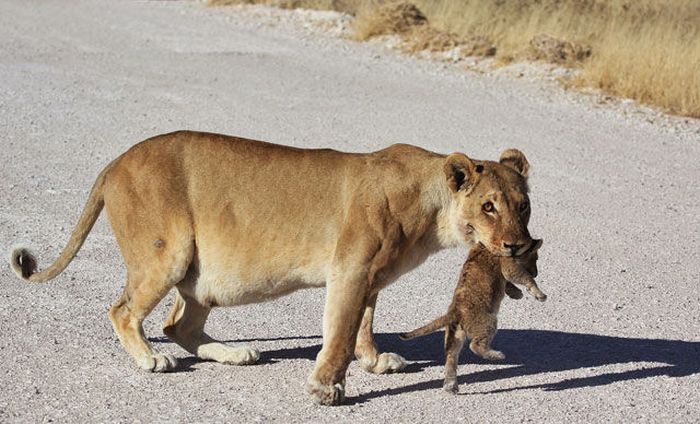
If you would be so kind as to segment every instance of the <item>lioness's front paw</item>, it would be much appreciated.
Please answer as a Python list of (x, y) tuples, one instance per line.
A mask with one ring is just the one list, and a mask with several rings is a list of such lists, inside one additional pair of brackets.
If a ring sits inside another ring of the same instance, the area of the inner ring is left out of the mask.
[(216, 342), (202, 345), (197, 349), (197, 354), (200, 358), (212, 360), (225, 364), (234, 365), (245, 365), (252, 364), (258, 361), (260, 357), (259, 351), (249, 346), (230, 346)]
[(376, 374), (383, 374), (394, 373), (399, 371), (406, 367), (407, 363), (405, 359), (399, 355), (394, 353), (381, 353), (376, 357), (376, 361), (370, 361), (364, 358), (360, 360), (361, 367), (367, 371)]
[(138, 366), (143, 369), (147, 371), (154, 372), (166, 372), (172, 370), (177, 367), (177, 362), (173, 356), (169, 355), (165, 355), (158, 353), (154, 353), (154, 354), (141, 357), (137, 361)]
[(330, 385), (326, 385), (312, 377), (310, 377), (306, 384), (306, 390), (312, 397), (315, 403), (327, 406), (333, 406), (341, 404), (345, 398), (344, 382), (341, 382)]

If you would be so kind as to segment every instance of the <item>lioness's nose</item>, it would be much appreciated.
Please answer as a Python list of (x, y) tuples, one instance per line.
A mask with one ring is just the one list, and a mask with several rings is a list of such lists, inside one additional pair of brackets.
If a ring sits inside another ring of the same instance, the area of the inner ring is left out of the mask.
[(518, 251), (525, 247), (525, 244), (509, 244), (504, 242), (503, 244), (504, 248), (509, 250), (511, 251), (511, 255), (514, 256), (516, 255)]

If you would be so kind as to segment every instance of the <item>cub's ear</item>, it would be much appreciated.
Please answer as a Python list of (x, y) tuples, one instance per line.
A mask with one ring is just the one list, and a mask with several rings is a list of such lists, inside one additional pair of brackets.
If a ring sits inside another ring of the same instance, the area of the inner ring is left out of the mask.
[(477, 181), (483, 169), (483, 165), (475, 165), (472, 160), (462, 153), (452, 153), (445, 159), (444, 170), (448, 185), (452, 191), (456, 193), (460, 190), (464, 190), (467, 194)]
[(527, 178), (529, 170), (529, 164), (527, 160), (522, 152), (516, 149), (507, 149), (501, 154), (500, 159), (500, 163), (514, 170), (520, 174), (524, 177)]
[(534, 246), (530, 249), (534, 251), (539, 250), (543, 243), (543, 240), (541, 239), (535, 239), (533, 245)]

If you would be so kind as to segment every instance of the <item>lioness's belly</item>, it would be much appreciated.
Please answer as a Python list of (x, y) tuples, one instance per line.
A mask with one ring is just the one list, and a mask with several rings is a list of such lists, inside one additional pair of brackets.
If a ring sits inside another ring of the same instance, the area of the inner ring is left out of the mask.
[(303, 288), (320, 287), (325, 286), (325, 279), (318, 279), (314, 281), (291, 277), (284, 279), (276, 280), (242, 281), (224, 276), (214, 275), (202, 275), (188, 290), (189, 294), (202, 304), (209, 306), (230, 306), (257, 303), (274, 299)]
[(253, 254), (234, 254), (230, 252), (220, 252), (214, 257), (206, 256), (202, 257), (200, 251), (193, 262), (186, 278), (177, 288), (204, 305), (215, 306), (230, 306), (262, 302), (279, 297), (300, 289), (325, 286), (332, 255), (329, 249), (319, 249), (320, 254), (313, 257), (304, 257), (303, 252), (290, 249), (288, 254), (280, 256), (271, 255), (268, 250), (263, 249)]

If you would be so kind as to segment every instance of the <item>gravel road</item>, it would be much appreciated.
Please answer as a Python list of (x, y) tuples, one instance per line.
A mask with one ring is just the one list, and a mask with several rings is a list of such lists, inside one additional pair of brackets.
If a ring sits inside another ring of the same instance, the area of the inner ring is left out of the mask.
[(272, 27), (235, 10), (210, 9), (193, 2), (149, 1), (145, 2), (0, 0), (0, 243), (4, 250), (21, 241), (35, 248), (44, 266), (56, 257), (67, 240), (96, 175), (112, 159), (143, 138), (182, 128), (226, 133), (302, 147), (328, 147), (349, 151), (371, 151), (401, 141), (441, 152), (463, 151), (476, 158), (495, 159), (507, 146), (522, 149), (530, 160), (533, 214), (530, 232), (546, 241), (541, 251), (539, 286), (551, 297), (542, 305), (531, 298), (504, 302), (495, 347), (508, 355), (504, 363), (486, 363), (464, 350), (459, 370), (460, 394), (453, 397), (442, 392), (442, 333), (405, 343), (396, 336), (446, 311), (465, 252), (456, 249), (436, 255), (380, 294), (376, 322), (380, 346), (405, 356), (411, 363), (403, 374), (372, 376), (351, 363), (347, 382), (348, 405), (332, 408), (314, 406), (302, 388), (319, 348), (324, 290), (302, 291), (266, 304), (214, 310), (207, 331), (232, 343), (246, 341), (263, 351), (260, 365), (235, 368), (197, 360), (163, 337), (161, 326), (172, 299), (162, 302), (144, 326), (157, 349), (176, 356), (182, 365), (178, 372), (154, 376), (140, 371), (119, 345), (106, 314), (124, 286), (125, 270), (107, 222), (102, 216), (76, 259), (60, 277), (42, 286), (19, 281), (5, 264), (0, 272), (0, 422), (183, 422), (188, 421), (371, 422), (698, 422), (700, 410), (700, 244), (700, 122), (665, 127), (642, 114), (627, 114), (544, 82), (473, 73), (392, 54), (377, 47), (316, 35), (282, 24)]

